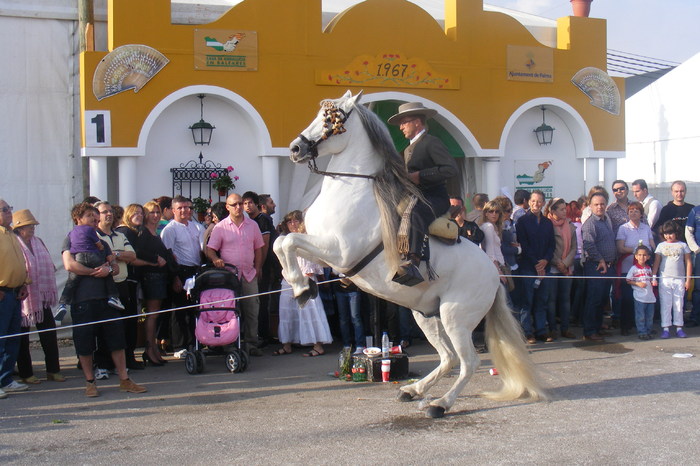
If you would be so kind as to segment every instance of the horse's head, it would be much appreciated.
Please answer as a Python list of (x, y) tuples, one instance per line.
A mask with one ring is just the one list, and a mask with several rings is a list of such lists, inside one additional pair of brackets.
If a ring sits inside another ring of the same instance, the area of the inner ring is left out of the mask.
[(333, 136), (343, 134), (346, 130), (344, 126), (354, 107), (360, 100), (362, 92), (353, 97), (349, 90), (338, 100), (325, 100), (321, 102), (321, 108), (313, 122), (290, 144), (290, 159), (296, 163), (302, 163), (312, 158), (339, 152), (328, 143), (324, 144), (324, 150), (319, 153), (319, 145)]

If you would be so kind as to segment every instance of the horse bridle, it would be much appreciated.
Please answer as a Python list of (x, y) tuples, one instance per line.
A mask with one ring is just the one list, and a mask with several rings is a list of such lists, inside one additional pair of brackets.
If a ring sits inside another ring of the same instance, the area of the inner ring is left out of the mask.
[(375, 180), (376, 176), (370, 175), (335, 172), (329, 172), (318, 169), (316, 162), (318, 155), (318, 145), (322, 142), (334, 135), (342, 134), (346, 131), (344, 124), (352, 114), (353, 108), (346, 112), (342, 109), (337, 107), (333, 101), (323, 101), (321, 105), (324, 110), (324, 130), (319, 140), (311, 141), (302, 134), (298, 136), (308, 147), (311, 158), (308, 162), (308, 166), (311, 172), (317, 174), (334, 178), (339, 177), (354, 177)]

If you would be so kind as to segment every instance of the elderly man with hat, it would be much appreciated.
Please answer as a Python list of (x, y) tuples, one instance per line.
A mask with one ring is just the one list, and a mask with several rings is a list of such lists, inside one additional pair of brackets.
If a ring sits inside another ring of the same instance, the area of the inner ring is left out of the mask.
[[(55, 274), (56, 269), (50, 254), (43, 241), (35, 235), (35, 229), (39, 223), (28, 208), (14, 212), (13, 217), (13, 228), (23, 252), (30, 284), (26, 286), (28, 295), (22, 303), (21, 308), (22, 319), (20, 332), (25, 333), (33, 326), (42, 331), (38, 336), (45, 356), (46, 376), (47, 380), (59, 382), (65, 381), (65, 377), (60, 373), (59, 352), (52, 308), (57, 302), (58, 298)], [(20, 340), (20, 348), (17, 363), (19, 377), (23, 383), (32, 384), (40, 383), (39, 379), (34, 375), (30, 350), (30, 342), (29, 335), (23, 335)]]
[(10, 227), (12, 222), (12, 207), (4, 200), (0, 198), (0, 342), (0, 398), (6, 398), (6, 393), (26, 390), (28, 386), (13, 380), (12, 375), (19, 350), (20, 337), (7, 337), (19, 333), (21, 326), (21, 301), (27, 297), (26, 283), (28, 278), (23, 254), (19, 241)]
[(389, 118), (389, 124), (398, 126), (410, 143), (403, 153), (405, 163), (410, 180), (419, 188), (426, 202), (419, 200), (412, 201), (404, 214), (404, 218), (410, 218), (410, 228), (404, 220), (399, 233), (399, 250), (407, 259), (394, 279), (398, 283), (413, 287), (424, 280), (418, 269), (421, 259), (429, 261), (428, 240), (428, 228), (431, 222), (449, 210), (450, 204), (446, 181), (458, 173), (456, 163), (441, 140), (427, 133), (426, 120), (436, 115), (438, 111), (424, 107), (422, 103), (406, 103), (399, 106), (398, 113)]

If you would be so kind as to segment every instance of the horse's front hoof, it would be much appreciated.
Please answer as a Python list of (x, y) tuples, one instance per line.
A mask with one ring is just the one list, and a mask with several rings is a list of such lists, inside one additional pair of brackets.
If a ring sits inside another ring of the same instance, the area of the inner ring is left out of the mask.
[(426, 411), (426, 416), (430, 418), (440, 418), (444, 417), (445, 412), (445, 408), (444, 408), (440, 406), (429, 406), (427, 410)]
[(398, 395), (397, 400), (400, 402), (409, 402), (413, 401), (413, 396), (407, 392), (404, 391), (400, 391)]
[(297, 302), (300, 307), (304, 307), (307, 302), (311, 299), (317, 298), (319, 292), (318, 287), (315, 281), (308, 279), (308, 288), (302, 292), (299, 296), (296, 297)]

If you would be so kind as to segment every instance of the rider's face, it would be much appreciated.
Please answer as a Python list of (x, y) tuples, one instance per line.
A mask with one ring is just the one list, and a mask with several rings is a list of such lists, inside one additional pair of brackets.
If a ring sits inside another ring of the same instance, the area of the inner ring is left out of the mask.
[(417, 135), (423, 128), (422, 122), (419, 117), (413, 116), (407, 116), (400, 121), (399, 127), (402, 132), (407, 139), (411, 139)]

